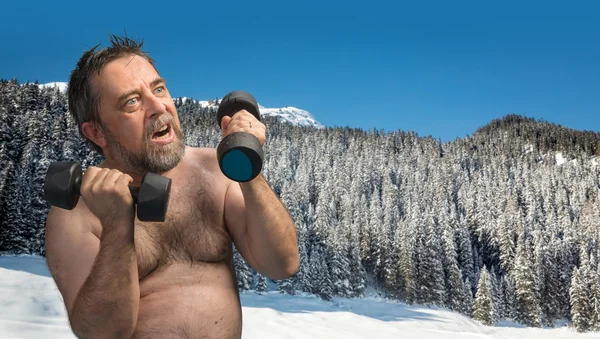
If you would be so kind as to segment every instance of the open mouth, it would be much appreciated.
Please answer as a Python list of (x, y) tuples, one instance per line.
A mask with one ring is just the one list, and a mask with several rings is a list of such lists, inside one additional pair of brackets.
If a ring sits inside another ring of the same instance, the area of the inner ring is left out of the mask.
[(171, 133), (171, 125), (169, 124), (164, 126), (163, 127), (152, 135), (152, 140), (156, 141), (165, 140), (169, 138)]

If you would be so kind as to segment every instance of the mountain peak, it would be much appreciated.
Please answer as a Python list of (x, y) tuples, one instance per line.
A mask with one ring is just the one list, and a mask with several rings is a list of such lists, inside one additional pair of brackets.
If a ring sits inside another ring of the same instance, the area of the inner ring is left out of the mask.
[[(262, 106), (259, 102), (259, 107), (261, 115), (266, 116), (273, 116), (281, 118), (284, 121), (297, 126), (306, 126), (318, 128), (323, 128), (326, 127), (314, 119), (311, 113), (305, 110), (291, 106), (287, 106), (279, 108), (269, 108)], [(217, 98), (217, 100), (212, 100), (202, 101), (193, 99), (186, 97), (179, 97), (173, 99), (181, 99), (184, 104), (188, 100), (192, 100), (202, 106), (205, 106), (218, 108), (216, 101), (220, 102), (221, 98)], [(68, 83), (64, 82), (49, 82), (51, 83), (39, 84), (40, 88), (51, 87), (57, 87), (62, 93), (66, 93)]]
[(66, 82), (49, 82), (51, 83), (39, 84), (40, 89), (41, 88), (57, 87), (62, 93), (66, 93), (68, 85), (68, 83)]

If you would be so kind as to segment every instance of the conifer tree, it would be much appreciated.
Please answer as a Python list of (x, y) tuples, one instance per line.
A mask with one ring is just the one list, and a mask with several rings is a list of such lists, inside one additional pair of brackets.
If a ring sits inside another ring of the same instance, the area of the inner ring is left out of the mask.
[(515, 267), (515, 302), (516, 320), (528, 326), (535, 327), (541, 326), (540, 309), (536, 282), (531, 253), (527, 244), (528, 240), (526, 239), (525, 232), (518, 238), (517, 251), (517, 261)]
[(580, 268), (576, 268), (573, 272), (570, 290), (571, 306), (571, 316), (573, 328), (579, 332), (584, 332), (588, 331), (592, 323), (593, 316), (592, 315), (592, 310), (587, 289), (587, 282), (584, 280), (585, 276)]
[(255, 289), (255, 293), (261, 295), (265, 295), (267, 291), (267, 278), (263, 275), (261, 273), (257, 273), (257, 281)]
[(495, 316), (494, 313), (493, 297), (492, 292), (492, 282), (487, 267), (484, 267), (481, 272), (473, 307), (473, 318), (478, 321), (486, 325), (492, 325)]
[(514, 281), (512, 277), (508, 276), (503, 276), (503, 292), (504, 308), (504, 312), (503, 317), (507, 319), (516, 319), (516, 307), (515, 303), (516, 293), (515, 289), (516, 289)]

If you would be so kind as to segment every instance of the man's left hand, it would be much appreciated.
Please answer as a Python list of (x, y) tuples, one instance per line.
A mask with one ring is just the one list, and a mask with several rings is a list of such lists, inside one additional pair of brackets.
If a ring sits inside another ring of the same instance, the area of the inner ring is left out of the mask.
[(254, 135), (259, 141), (261, 146), (264, 145), (266, 138), (266, 126), (262, 123), (252, 114), (245, 110), (242, 110), (233, 115), (233, 117), (225, 116), (222, 118), (221, 123), (222, 136), (223, 138), (232, 133), (237, 132), (245, 132)]

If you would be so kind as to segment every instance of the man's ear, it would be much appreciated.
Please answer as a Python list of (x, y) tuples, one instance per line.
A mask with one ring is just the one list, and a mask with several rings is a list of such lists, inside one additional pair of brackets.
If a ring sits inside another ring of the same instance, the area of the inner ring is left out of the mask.
[(106, 147), (107, 143), (105, 136), (101, 129), (95, 124), (91, 122), (83, 122), (82, 125), (82, 131), (85, 136), (101, 148)]

